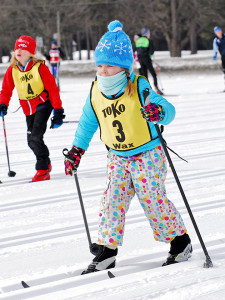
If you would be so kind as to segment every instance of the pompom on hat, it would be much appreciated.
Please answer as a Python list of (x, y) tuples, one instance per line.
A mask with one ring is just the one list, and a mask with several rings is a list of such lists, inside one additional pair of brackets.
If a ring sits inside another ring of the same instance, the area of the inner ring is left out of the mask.
[(95, 50), (95, 60), (96, 66), (103, 64), (118, 66), (124, 68), (131, 70), (134, 61), (133, 56), (133, 52), (131, 43), (130, 39), (126, 33), (122, 30), (123, 26), (118, 20), (116, 20), (109, 23), (108, 28), (109, 31), (104, 34), (101, 38)]
[(28, 36), (20, 36), (16, 41), (15, 45), (14, 50), (19, 49), (27, 50), (28, 51), (32, 54), (34, 55), (36, 50), (36, 42), (32, 37)]

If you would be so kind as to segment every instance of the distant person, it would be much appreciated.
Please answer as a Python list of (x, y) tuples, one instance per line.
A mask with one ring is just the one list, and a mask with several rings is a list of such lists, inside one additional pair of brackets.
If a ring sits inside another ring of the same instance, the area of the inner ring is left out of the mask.
[(218, 26), (214, 28), (214, 32), (216, 36), (213, 41), (213, 47), (214, 53), (213, 60), (216, 60), (218, 49), (219, 51), (221, 56), (222, 66), (222, 70), (224, 74), (224, 80), (225, 78), (225, 35), (222, 30), (219, 26)]
[(46, 55), (46, 57), (49, 61), (51, 66), (51, 72), (55, 78), (56, 82), (58, 87), (60, 87), (59, 80), (59, 76), (60, 60), (64, 58), (65, 56), (64, 52), (62, 50), (58, 45), (56, 41), (52, 41), (51, 48), (48, 55)]
[(15, 86), (19, 97), (20, 104), (26, 117), (27, 129), (27, 141), (36, 158), (36, 163), (35, 167), (37, 171), (35, 175), (32, 179), (33, 182), (49, 180), (52, 167), (48, 148), (44, 142), (44, 136), (47, 127), (47, 123), (53, 108), (53, 116), (51, 126), (51, 128), (57, 128), (63, 124), (64, 114), (64, 110), (62, 106), (62, 102), (60, 98), (59, 91), (54, 78), (45, 64), (43, 60), (40, 60), (35, 57), (36, 46), (36, 42), (31, 36), (22, 36), (16, 40), (14, 51), (12, 54), (10, 65), (7, 70), (3, 80), (1, 93), (0, 94), (0, 116), (2, 117), (6, 115), (10, 100)]
[(141, 71), (142, 75), (148, 78), (148, 69), (151, 74), (153, 78), (154, 82), (154, 86), (157, 93), (161, 95), (163, 95), (163, 94), (158, 87), (157, 75), (152, 63), (152, 59), (151, 58), (154, 53), (154, 46), (152, 41), (150, 41), (150, 31), (149, 29), (145, 27), (146, 28), (142, 28), (141, 33), (142, 36), (136, 40), (135, 45), (135, 49), (137, 52), (138, 60), (141, 66)]
[[(141, 66), (138, 60), (137, 52), (136, 51), (133, 52), (134, 62), (134, 68), (138, 70), (139, 75), (143, 75), (142, 74)], [(135, 34), (133, 39), (134, 41), (135, 44), (137, 41), (141, 36), (141, 34)], [(135, 48), (133, 49), (135, 50)]]

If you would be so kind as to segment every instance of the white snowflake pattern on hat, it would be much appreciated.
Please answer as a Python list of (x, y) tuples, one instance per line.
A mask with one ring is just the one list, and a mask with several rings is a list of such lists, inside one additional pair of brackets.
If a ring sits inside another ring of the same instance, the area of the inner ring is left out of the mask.
[(119, 51), (120, 51), (119, 53), (120, 55), (124, 52), (123, 51), (126, 53), (126, 49), (125, 49), (127, 46), (127, 44), (123, 45), (123, 42), (120, 42), (118, 46), (116, 43), (115, 47), (114, 52)]
[(107, 45), (108, 40), (105, 40), (103, 44), (103, 42), (100, 42), (97, 48), (98, 49), (100, 49), (100, 53), (101, 51), (102, 53), (104, 48), (109, 49), (110, 49), (110, 47), (111, 43), (108, 43)]

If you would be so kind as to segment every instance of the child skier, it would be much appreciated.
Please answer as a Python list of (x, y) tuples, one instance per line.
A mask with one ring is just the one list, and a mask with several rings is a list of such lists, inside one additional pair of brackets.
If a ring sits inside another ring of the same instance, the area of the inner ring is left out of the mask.
[[(141, 76), (135, 76), (132, 70), (133, 60), (133, 53), (130, 39), (122, 30), (122, 24), (118, 21), (113, 21), (108, 26), (109, 31), (101, 38), (95, 50), (95, 60), (97, 67), (97, 79), (93, 83), (81, 116), (74, 140), (72, 149), (67, 154), (65, 160), (65, 173), (71, 175), (76, 172), (82, 156), (86, 151), (95, 132), (99, 125), (101, 132), (101, 139), (106, 145), (108, 149), (108, 164), (107, 168), (108, 184), (103, 194), (100, 206), (99, 217), (98, 244), (98, 253), (86, 270), (82, 274), (104, 270), (115, 266), (115, 258), (118, 252), (118, 246), (122, 246), (124, 233), (125, 217), (132, 199), (136, 194), (148, 220), (153, 230), (155, 240), (172, 244), (165, 265), (186, 260), (190, 257), (192, 250), (191, 242), (181, 216), (173, 204), (167, 197), (164, 183), (167, 171), (165, 156), (154, 126), (152, 122), (156, 120), (159, 124), (168, 125), (175, 117), (175, 108), (167, 100), (152, 90), (146, 78)], [(145, 106), (144, 92), (149, 93), (151, 103)]]
[(48, 149), (44, 142), (43, 137), (47, 127), (47, 122), (54, 107), (51, 128), (56, 128), (62, 125), (65, 116), (57, 85), (53, 76), (43, 61), (35, 58), (36, 42), (31, 36), (22, 36), (16, 40), (14, 52), (12, 52), (11, 64), (7, 70), (3, 80), (1, 93), (0, 94), (0, 115), (3, 116), (7, 114), (7, 111), (14, 87), (16, 87), (20, 101), (20, 104), (26, 116), (27, 128), (27, 140), (29, 146), (36, 156), (36, 173), (32, 180), (33, 182), (46, 180), (50, 180), (50, 173), (52, 168)]
[(51, 72), (55, 78), (57, 86), (60, 87), (59, 81), (59, 77), (60, 59), (65, 57), (64, 53), (60, 47), (58, 47), (58, 45), (56, 41), (52, 41), (51, 48), (48, 55), (46, 55), (46, 57), (49, 61), (51, 66)]

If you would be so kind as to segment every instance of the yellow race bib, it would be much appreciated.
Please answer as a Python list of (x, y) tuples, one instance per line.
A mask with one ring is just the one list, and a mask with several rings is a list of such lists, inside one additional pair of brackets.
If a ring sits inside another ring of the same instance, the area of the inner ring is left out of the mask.
[(39, 96), (44, 90), (44, 85), (41, 77), (39, 72), (39, 68), (41, 64), (40, 62), (34, 65), (29, 71), (22, 72), (17, 68), (13, 68), (12, 70), (12, 74), (15, 86), (20, 100), (28, 100), (33, 99)]
[(115, 150), (124, 151), (137, 148), (151, 141), (151, 134), (150, 129), (146, 121), (142, 116), (140, 109), (142, 107), (141, 103), (141, 99), (139, 99), (138, 90), (138, 76), (136, 76), (134, 82), (134, 95), (131, 97), (127, 96), (125, 93), (118, 97), (113, 99), (109, 99), (102, 94), (98, 88), (97, 81), (94, 82), (91, 91), (91, 103), (99, 123), (101, 140), (109, 147)]

